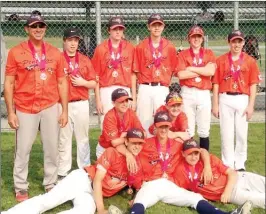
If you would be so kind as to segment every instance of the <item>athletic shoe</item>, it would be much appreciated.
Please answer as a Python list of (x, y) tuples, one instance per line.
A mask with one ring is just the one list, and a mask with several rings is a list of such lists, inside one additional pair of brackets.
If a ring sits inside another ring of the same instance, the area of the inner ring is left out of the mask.
[(235, 210), (230, 213), (231, 214), (251, 214), (252, 206), (253, 208), (253, 203), (250, 201), (246, 201), (245, 203)]
[(27, 200), (29, 198), (28, 191), (26, 190), (22, 190), (16, 193), (16, 199), (19, 203), (20, 202)]

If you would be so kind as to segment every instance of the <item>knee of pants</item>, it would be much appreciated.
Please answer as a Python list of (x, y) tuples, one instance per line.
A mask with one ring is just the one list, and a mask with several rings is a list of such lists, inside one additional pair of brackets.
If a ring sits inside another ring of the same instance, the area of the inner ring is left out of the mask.
[(202, 195), (198, 193), (194, 193), (192, 197), (191, 198), (192, 202), (192, 206), (195, 210), (197, 206), (197, 204), (200, 202), (198, 201), (205, 200), (203, 196)]

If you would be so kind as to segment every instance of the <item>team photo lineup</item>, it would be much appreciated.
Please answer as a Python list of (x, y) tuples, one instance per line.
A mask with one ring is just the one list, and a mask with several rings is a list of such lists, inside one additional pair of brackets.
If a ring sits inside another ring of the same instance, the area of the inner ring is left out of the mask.
[[(124, 19), (120, 16), (109, 17), (107, 30), (109, 37), (97, 46), (91, 59), (79, 52), (79, 44), (82, 38), (82, 31), (77, 27), (66, 27), (62, 36), (63, 51), (46, 42), (45, 35), (48, 25), (39, 11), (33, 11), (28, 17), (24, 26), (28, 39), (13, 47), (9, 51), (5, 68), (4, 97), (8, 114), (8, 124), (15, 132), (15, 144), (13, 174), (14, 199), (19, 203), (0, 213), (7, 214), (37, 214), (46, 212), (68, 201), (72, 201), (72, 209), (59, 212), (63, 214), (120, 214), (125, 213), (118, 206), (104, 204), (104, 198), (109, 198), (124, 190), (131, 199), (127, 203), (129, 214), (143, 214), (158, 202), (180, 207), (188, 207), (200, 214), (250, 214), (255, 207), (265, 211), (265, 176), (246, 171), (246, 163), (248, 155), (248, 122), (253, 116), (258, 84), (262, 79), (256, 59), (245, 52), (245, 36), (241, 30), (231, 30), (223, 44), (229, 48), (218, 58), (212, 50), (204, 47), (205, 31), (200, 25), (191, 25), (186, 31), (189, 48), (178, 51), (172, 42), (162, 35), (166, 26), (163, 16), (159, 14), (151, 14), (147, 21), (147, 30), (150, 35), (135, 46), (125, 39), (126, 29)], [(43, 195), (32, 195), (28, 179), (30, 154), (38, 133), (39, 133), (43, 150)], [(95, 149), (97, 160), (92, 160), (89, 130), (90, 126), (90, 90), (94, 90), (96, 107), (100, 122), (100, 135)], [(212, 115), (220, 121), (221, 157), (214, 155), (210, 150), (210, 132)], [(229, 212), (215, 206), (214, 201), (224, 204), (230, 203), (238, 206)], [(77, 153), (77, 169), (73, 169), (72, 138), (75, 138)], [(168, 90), (173, 78), (177, 79), (181, 90)]]

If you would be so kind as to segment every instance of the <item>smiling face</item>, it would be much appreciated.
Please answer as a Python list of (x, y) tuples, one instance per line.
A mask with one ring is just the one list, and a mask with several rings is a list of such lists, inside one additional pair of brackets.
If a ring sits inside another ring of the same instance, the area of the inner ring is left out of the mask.
[(153, 37), (160, 37), (164, 29), (165, 25), (159, 22), (155, 22), (155, 23), (148, 25), (148, 30), (150, 31), (150, 35)]
[(117, 41), (119, 41), (123, 38), (124, 34), (124, 28), (120, 26), (121, 27), (116, 27), (112, 29), (109, 29), (110, 40), (111, 39)]
[(116, 101), (114, 103), (113, 101), (115, 109), (119, 112), (121, 113), (125, 113), (127, 110), (129, 106), (129, 101), (130, 100), (126, 99), (120, 102)]
[(185, 159), (185, 160), (189, 165), (194, 166), (197, 164), (200, 158), (200, 152), (198, 151), (194, 151), (189, 154), (184, 153), (186, 152), (182, 152), (182, 154)]
[(127, 141), (125, 143), (129, 152), (130, 152), (135, 156), (137, 156), (139, 154), (143, 147), (143, 142), (131, 142), (131, 141), (127, 139)]
[(39, 41), (43, 40), (46, 30), (46, 25), (42, 23), (36, 23), (29, 26), (25, 26), (25, 28), (24, 28), (29, 37), (29, 39), (35, 41)]
[(242, 52), (243, 47), (245, 43), (244, 40), (237, 38), (238, 39), (233, 39), (233, 40), (229, 42), (230, 51), (234, 54), (238, 54)]
[(190, 36), (189, 39), (190, 46), (195, 49), (196, 49), (200, 48), (203, 42), (203, 37), (201, 35), (197, 34)]
[(70, 38), (66, 38), (64, 41), (64, 48), (67, 53), (71, 55), (75, 54), (78, 48), (79, 42), (79, 38), (77, 37), (72, 37)]
[(168, 106), (167, 104), (166, 107), (171, 117), (173, 118), (177, 117), (182, 110), (182, 104), (175, 104)]
[(167, 139), (169, 130), (170, 127), (167, 125), (161, 125), (163, 126), (156, 127), (156, 134), (159, 139)]

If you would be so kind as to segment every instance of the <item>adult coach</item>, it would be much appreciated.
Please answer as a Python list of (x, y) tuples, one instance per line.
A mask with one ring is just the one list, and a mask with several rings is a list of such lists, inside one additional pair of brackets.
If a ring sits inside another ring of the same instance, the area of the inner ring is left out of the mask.
[(180, 81), (181, 89), (181, 94), (183, 98), (184, 107), (184, 111), (188, 118), (188, 125), (190, 137), (193, 137), (195, 134), (195, 127), (197, 124), (197, 129), (198, 135), (200, 139), (200, 147), (209, 150), (209, 135), (211, 119), (211, 100), (210, 91), (212, 87), (211, 77), (214, 75), (216, 66), (215, 63), (215, 58), (214, 54), (211, 50), (203, 48), (202, 46), (204, 39), (204, 33), (202, 28), (198, 26), (193, 26), (189, 31), (188, 36), (188, 40), (191, 48), (181, 51), (178, 56), (177, 69), (177, 74)]
[(173, 44), (168, 40), (162, 37), (162, 33), (165, 27), (165, 24), (161, 15), (157, 14), (153, 14), (149, 17), (147, 25), (150, 32), (150, 36), (142, 41), (135, 49), (134, 66), (134, 71), (137, 75), (139, 85), (137, 103), (137, 114), (145, 130), (148, 131), (149, 126), (153, 123), (153, 117), (156, 111), (160, 106), (164, 104), (165, 98), (169, 92), (169, 87), (173, 73), (175, 69), (176, 65), (176, 50)]
[[(231, 32), (228, 36), (228, 43), (230, 48), (229, 52), (221, 56), (217, 60), (217, 69), (213, 81), (214, 84), (213, 89), (213, 115), (218, 118), (220, 118), (220, 128), (222, 148), (222, 160), (225, 165), (237, 170), (245, 170), (245, 162), (247, 159), (247, 147), (248, 125), (248, 121), (252, 116), (254, 110), (254, 106), (256, 94), (256, 86), (260, 80), (260, 75), (258, 66), (254, 58), (243, 52), (242, 52), (244, 44), (244, 36), (242, 32), (238, 30)], [(234, 149), (234, 135), (236, 132), (236, 145)]]
[[(48, 193), (34, 197), (22, 203), (21, 203), (6, 211), (2, 212), (2, 214), (39, 214), (58, 206), (70, 200), (73, 202), (73, 208), (69, 210), (61, 212), (59, 213), (84, 214), (94, 214), (97, 207), (97, 214), (117, 214), (117, 212), (111, 212), (110, 208), (108, 212), (105, 208), (103, 201), (103, 197), (111, 197), (124, 188), (127, 184), (128, 171), (127, 169), (125, 157), (122, 155), (115, 149), (111, 147), (107, 149), (97, 161), (95, 165), (86, 166), (84, 169), (77, 169), (73, 171), (60, 182)], [(126, 148), (136, 157), (142, 149), (143, 142), (145, 144), (144, 135), (142, 131), (136, 128), (131, 128), (126, 134)], [(93, 189), (91, 188), (93, 183)]]
[(134, 52), (134, 48), (132, 44), (126, 40), (123, 39), (124, 36), (125, 26), (123, 19), (120, 17), (113, 17), (109, 19), (108, 28), (109, 38), (98, 45), (93, 56), (92, 61), (95, 70), (99, 81), (95, 89), (96, 105), (98, 113), (102, 116), (100, 117), (101, 123), (101, 129), (103, 124), (104, 115), (113, 107), (111, 97), (112, 92), (118, 88), (124, 88), (130, 95), (130, 88), (132, 95), (132, 109), (135, 110), (136, 102), (136, 75), (132, 71)]
[(95, 88), (96, 84), (96, 75), (93, 67), (88, 57), (82, 54), (77, 51), (79, 43), (81, 37), (79, 29), (75, 28), (69, 28), (64, 31), (63, 41), (64, 45), (64, 52), (62, 53), (64, 60), (64, 71), (69, 82), (68, 101), (69, 99), (68, 108), (68, 123), (65, 127), (60, 129), (59, 142), (59, 166), (58, 175), (62, 177), (66, 176), (71, 169), (72, 161), (72, 137), (74, 132), (77, 144), (77, 164), (79, 168), (83, 168), (85, 166), (90, 164), (90, 154), (89, 135), (88, 137), (89, 129), (89, 89)]
[[(43, 184), (47, 192), (57, 183), (58, 161), (58, 146), (59, 124), (61, 128), (67, 124), (68, 118), (68, 108), (67, 104), (68, 100), (68, 84), (65, 76), (63, 70), (61, 53), (58, 49), (43, 41), (47, 25), (40, 13), (34, 13), (28, 18), (24, 28), (27, 34), (29, 39), (14, 47), (9, 51), (6, 68), (6, 76), (4, 85), (5, 89), (5, 101), (7, 106), (8, 116), (8, 122), (12, 129), (16, 129), (16, 141), (14, 167), (13, 174), (16, 197), (17, 201), (22, 201), (28, 199), (28, 189), (29, 183), (27, 182), (29, 157), (31, 149), (37, 134), (39, 125), (44, 154), (44, 177)], [(59, 98), (61, 99), (62, 111), (60, 116), (59, 103)]]

